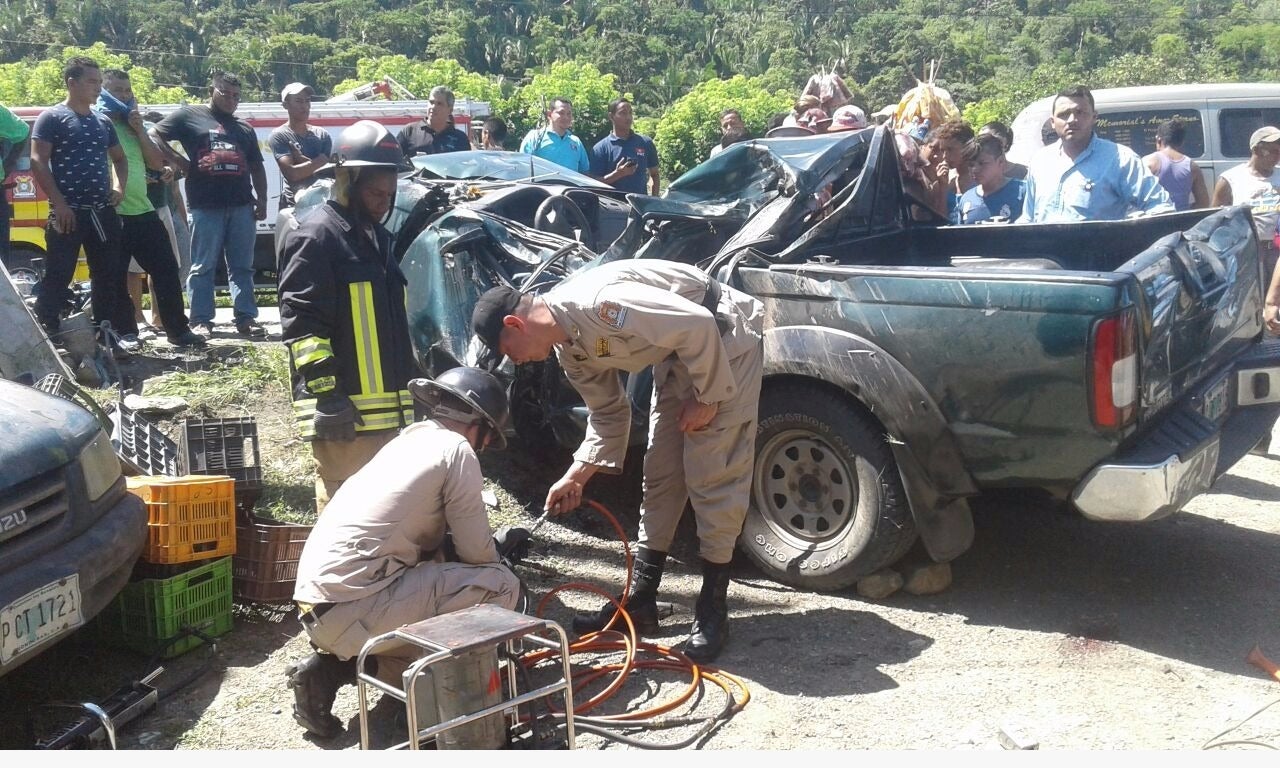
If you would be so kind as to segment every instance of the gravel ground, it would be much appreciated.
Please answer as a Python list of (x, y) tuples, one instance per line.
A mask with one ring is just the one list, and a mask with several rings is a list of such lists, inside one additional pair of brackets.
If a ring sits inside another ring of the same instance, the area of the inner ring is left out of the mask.
[[(1000, 733), (1045, 750), (1195, 750), (1236, 725), (1222, 740), (1280, 745), (1280, 705), (1246, 718), (1280, 697), (1280, 685), (1244, 660), (1255, 644), (1280, 661), (1280, 456), (1249, 456), (1178, 516), (1149, 525), (1106, 525), (1008, 500), (977, 504), (977, 536), (972, 550), (953, 563), (954, 584), (941, 594), (914, 597), (902, 591), (875, 603), (853, 593), (809, 594), (765, 580), (748, 562), (738, 563), (730, 591), (733, 638), (719, 665), (747, 685), (751, 698), (745, 709), (695, 744), (712, 750), (1000, 750)], [(284, 687), (284, 667), (309, 651), (293, 614), (238, 605), (235, 629), (219, 640), (216, 654), (202, 648), (173, 661), (160, 686), (207, 664), (208, 673), (164, 699), (155, 711), (122, 730), (122, 745), (132, 749), (267, 750), (359, 749), (355, 688), (344, 688), (335, 707), (349, 731), (331, 742), (310, 741), (290, 718), (291, 693)], [(102, 647), (83, 631), (0, 681), (0, 747), (30, 745), (21, 725), (42, 701), (98, 699), (146, 670), (139, 656)], [(623, 578), (619, 543), (600, 516), (581, 512), (542, 526), (523, 576), (535, 600), (560, 583), (582, 581), (616, 591)], [(486, 474), (500, 503), (495, 522), (527, 522), (559, 467), (536, 464), (514, 445), (507, 453), (485, 457)], [(676, 606), (657, 642), (675, 644), (686, 635), (699, 582), (690, 534), (673, 551), (663, 595)], [(678, 674), (641, 672), (600, 713), (619, 712), (669, 699), (686, 679)], [(629, 537), (636, 533), (635, 497), (625, 482), (593, 480), (593, 494), (616, 512)], [(567, 624), (571, 610), (595, 605), (597, 597), (564, 591), (551, 600), (544, 615)], [(676, 712), (708, 718), (725, 704), (718, 688), (704, 685), (702, 695)], [(392, 706), (375, 707), (371, 739), (383, 747), (396, 736)], [(694, 726), (636, 736), (658, 745), (680, 742), (694, 733)], [(579, 748), (626, 749), (592, 734), (579, 734)], [(1259, 749), (1254, 743), (1236, 743), (1222, 749)]]
[[(1274, 591), (1280, 575), (1280, 496), (1275, 488), (1279, 458), (1248, 457), (1184, 513), (1164, 522), (1140, 526), (1106, 526), (1044, 511), (997, 504), (980, 508), (976, 546), (954, 564), (954, 585), (944, 593), (923, 598), (900, 593), (875, 604), (850, 594), (805, 594), (764, 580), (747, 564), (740, 565), (732, 588), (733, 640), (720, 665), (746, 682), (752, 696), (746, 708), (700, 743), (701, 748), (729, 750), (999, 749), (1000, 730), (1046, 750), (1196, 749), (1280, 696), (1280, 687), (1244, 660), (1253, 644), (1280, 658), (1280, 618)], [(355, 689), (344, 688), (334, 712), (349, 722), (349, 733), (329, 743), (309, 742), (291, 720), (282, 668), (308, 651), (293, 616), (241, 609), (234, 632), (221, 639), (211, 672), (125, 731), (122, 744), (138, 749), (358, 749)], [(620, 555), (603, 522), (583, 514), (541, 527), (531, 561), (558, 573), (521, 569), (535, 597), (565, 580), (583, 580), (612, 588), (621, 581)], [(58, 670), (93, 664), (130, 675), (139, 661), (73, 638), (10, 676), (56, 688), (67, 680)], [(676, 551), (665, 595), (678, 605), (661, 642), (677, 642), (687, 630), (698, 581), (686, 549)], [(1280, 707), (1273, 707), (1224, 738), (1280, 743)], [(668, 695), (678, 678), (638, 676), (627, 690), (637, 707)], [(551, 477), (512, 456), (487, 462), (492, 477)], [(566, 621), (569, 609), (595, 603), (585, 595), (566, 594), (547, 611), (549, 618)], [(396, 734), (386, 706), (375, 708), (375, 744)], [(713, 687), (689, 713), (708, 717), (724, 703)], [(209, 655), (199, 650), (175, 661), (174, 676), (203, 662)], [(686, 731), (644, 733), (643, 738), (672, 744), (688, 735)], [(595, 736), (582, 735), (579, 747), (621, 749)], [(636, 517), (617, 503), (624, 525), (633, 536)], [(505, 515), (524, 498), (502, 494)]]

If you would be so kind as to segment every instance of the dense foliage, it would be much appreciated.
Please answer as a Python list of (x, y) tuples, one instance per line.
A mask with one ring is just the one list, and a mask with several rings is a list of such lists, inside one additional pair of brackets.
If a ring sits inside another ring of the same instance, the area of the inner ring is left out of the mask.
[(275, 100), (282, 85), (296, 79), (314, 84), (323, 95), (389, 75), (422, 99), (433, 84), (450, 84), (460, 95), (489, 102), (513, 124), (517, 138), (534, 123), (544, 98), (563, 94), (580, 101), (578, 132), (590, 139), (607, 129), (602, 106), (619, 94), (628, 94), (666, 148), (665, 171), (671, 176), (701, 159), (715, 138), (714, 125), (703, 123), (727, 101), (739, 99), (753, 131), (813, 74), (838, 66), (868, 112), (900, 98), (931, 59), (941, 61), (938, 83), (950, 91), (971, 121), (1011, 117), (1027, 102), (1073, 80), (1104, 86), (1204, 81), (1274, 80), (1280, 72), (1280, 0), (689, 0), (112, 0), (6, 0), (0, 7), (0, 100), (12, 105), (50, 103), (59, 99), (58, 64), (71, 50), (98, 44), (92, 54), (114, 65), (131, 64), (142, 101), (156, 102), (201, 97), (214, 67), (240, 74), (247, 100)]

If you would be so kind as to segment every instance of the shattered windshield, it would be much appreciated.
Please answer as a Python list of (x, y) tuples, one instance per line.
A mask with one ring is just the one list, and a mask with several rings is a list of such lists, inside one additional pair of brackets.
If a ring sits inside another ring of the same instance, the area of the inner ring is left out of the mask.
[(521, 153), (496, 151), (464, 151), (427, 155), (420, 155), (411, 159), (414, 166), (428, 178), (458, 180), (528, 181), (610, 189), (609, 185), (544, 159)]
[(756, 209), (775, 194), (810, 194), (816, 192), (833, 168), (843, 167), (851, 150), (858, 145), (869, 141), (874, 128), (861, 131), (818, 135), (814, 137), (762, 139), (735, 144), (683, 175), (669, 186), (664, 199), (685, 203), (722, 204), (740, 202)]

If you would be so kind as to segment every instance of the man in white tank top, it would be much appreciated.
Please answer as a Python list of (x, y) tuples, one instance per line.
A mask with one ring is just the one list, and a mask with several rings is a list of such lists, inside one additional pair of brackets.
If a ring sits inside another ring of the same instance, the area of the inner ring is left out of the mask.
[(1264, 274), (1269, 278), (1276, 267), (1277, 249), (1275, 242), (1277, 220), (1280, 216), (1280, 170), (1276, 170), (1280, 157), (1280, 128), (1266, 125), (1252, 133), (1249, 142), (1251, 157), (1247, 162), (1221, 173), (1216, 184), (1212, 202), (1213, 206), (1234, 205), (1246, 205), (1251, 208), (1265, 266)]

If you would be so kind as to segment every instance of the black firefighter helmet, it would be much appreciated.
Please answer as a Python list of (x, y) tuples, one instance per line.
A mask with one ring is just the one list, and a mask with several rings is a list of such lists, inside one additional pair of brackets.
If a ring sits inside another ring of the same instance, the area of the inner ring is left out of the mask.
[(411, 171), (412, 167), (408, 163), (396, 138), (381, 124), (371, 120), (360, 120), (343, 129), (334, 148), (330, 163), (323, 170), (345, 167), (379, 167), (392, 168), (398, 171)]
[[(506, 447), (506, 439), (503, 431), (508, 420), (510, 407), (506, 391), (497, 379), (490, 373), (480, 368), (463, 366), (445, 371), (434, 379), (416, 378), (407, 383), (412, 396), (427, 407), (434, 415), (464, 424), (486, 421), (493, 431), (494, 448), (500, 450)], [(459, 411), (442, 402), (442, 393), (449, 394), (465, 403), (470, 409), (469, 414)]]

